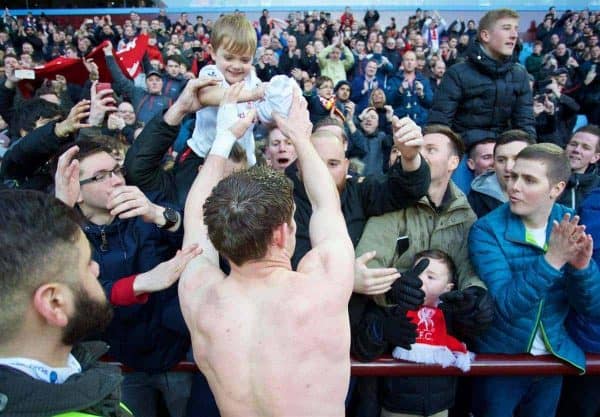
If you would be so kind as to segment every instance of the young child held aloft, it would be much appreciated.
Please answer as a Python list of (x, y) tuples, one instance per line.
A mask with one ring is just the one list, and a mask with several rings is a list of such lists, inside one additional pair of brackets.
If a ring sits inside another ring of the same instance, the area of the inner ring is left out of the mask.
[[(255, 102), (263, 97), (263, 85), (254, 72), (252, 62), (257, 44), (256, 34), (251, 24), (245, 17), (237, 15), (224, 15), (215, 22), (212, 32), (208, 49), (216, 65), (204, 66), (198, 76), (203, 77), (214, 77), (221, 80), (221, 86), (206, 87), (198, 98), (204, 107), (196, 113), (196, 122), (192, 137), (188, 142), (188, 146), (201, 158), (205, 158), (213, 143), (216, 136), (216, 126), (218, 106), (222, 101), (225, 89), (238, 82), (244, 83), (244, 87), (237, 106), (238, 116), (243, 119), (255, 106)], [(253, 130), (253, 123), (238, 142), (245, 148), (250, 167), (256, 163)]]
[[(360, 360), (371, 360), (385, 353), (394, 352), (394, 356), (403, 356), (408, 360), (457, 366), (453, 352), (460, 352), (468, 364), (468, 353), (462, 343), (447, 334), (443, 312), (438, 307), (441, 295), (452, 290), (456, 274), (456, 268), (453, 261), (445, 252), (438, 250), (426, 250), (416, 254), (412, 269), (403, 273), (401, 279), (415, 287), (422, 285), (420, 290), (415, 290), (415, 298), (421, 293), (420, 307), (408, 311), (403, 305), (407, 300), (395, 300), (393, 287), (387, 294), (387, 299), (399, 304), (391, 306), (376, 296), (364, 315), (359, 334), (353, 336), (353, 352)], [(389, 377), (379, 378), (377, 389), (382, 417), (425, 416), (444, 417), (448, 415), (448, 409), (454, 405), (456, 386), (456, 377), (448, 376), (437, 377)], [(406, 333), (417, 331), (412, 343), (406, 344)], [(421, 355), (410, 356), (412, 350), (420, 351)], [(434, 360), (421, 360), (426, 356)], [(423, 351), (428, 351), (430, 355), (423, 355)], [(443, 355), (433, 354), (436, 350)]]

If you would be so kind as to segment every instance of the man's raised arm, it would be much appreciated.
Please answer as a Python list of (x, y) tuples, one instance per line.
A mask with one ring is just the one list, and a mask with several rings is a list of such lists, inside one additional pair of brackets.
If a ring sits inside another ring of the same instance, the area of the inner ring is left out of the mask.
[(184, 227), (184, 246), (196, 243), (203, 249), (203, 253), (187, 266), (180, 280), (180, 298), (184, 299), (185, 295), (193, 293), (197, 289), (225, 277), (219, 268), (219, 254), (210, 241), (204, 219), (203, 206), (213, 189), (224, 176), (225, 163), (236, 140), (241, 137), (252, 122), (253, 115), (249, 114), (246, 118), (238, 120), (236, 103), (243, 85), (239, 83), (232, 86), (226, 93), (224, 100), (219, 109), (217, 120), (217, 135), (205, 162), (191, 187), (185, 206)]
[[(350, 268), (353, 269), (354, 252), (341, 209), (340, 198), (334, 181), (325, 164), (315, 149), (310, 139), (311, 124), (309, 120), (306, 101), (301, 96), (295, 96), (288, 118), (286, 119), (279, 115), (273, 115), (277, 125), (287, 137), (290, 137), (295, 146), (302, 175), (302, 180), (312, 206), (312, 214), (309, 228), (311, 244), (313, 251), (317, 251), (325, 268), (346, 267), (345, 262), (349, 260)], [(338, 140), (334, 135), (330, 140)], [(328, 255), (335, 255), (335, 266), (333, 260), (333, 256)], [(303, 265), (301, 261), (299, 268)]]

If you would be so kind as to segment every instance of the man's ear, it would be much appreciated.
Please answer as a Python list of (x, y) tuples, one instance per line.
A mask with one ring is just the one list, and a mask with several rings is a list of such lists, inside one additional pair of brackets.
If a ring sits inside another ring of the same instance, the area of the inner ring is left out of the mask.
[(479, 38), (481, 42), (485, 44), (489, 42), (490, 38), (490, 32), (486, 29), (484, 29), (479, 32)]
[(37, 288), (34, 293), (33, 304), (38, 314), (50, 325), (56, 327), (65, 327), (68, 322), (68, 313), (69, 305), (72, 295), (70, 291), (66, 285), (58, 283), (48, 283)]
[(591, 159), (590, 164), (594, 164), (598, 162), (600, 159), (600, 152), (596, 152), (593, 158)]
[(470, 170), (473, 171), (475, 170), (475, 161), (473, 159), (469, 158), (468, 158), (466, 162), (467, 165)]
[(460, 158), (456, 155), (451, 155), (448, 161), (448, 168), (451, 172), (452, 171), (456, 170), (460, 162)]
[(561, 194), (564, 190), (566, 186), (566, 182), (564, 181), (559, 181), (559, 182), (551, 186), (549, 196), (552, 199), (556, 200)]
[(285, 248), (287, 243), (289, 230), (289, 225), (285, 222), (274, 229), (273, 234), (272, 243), (277, 246), (281, 248)]

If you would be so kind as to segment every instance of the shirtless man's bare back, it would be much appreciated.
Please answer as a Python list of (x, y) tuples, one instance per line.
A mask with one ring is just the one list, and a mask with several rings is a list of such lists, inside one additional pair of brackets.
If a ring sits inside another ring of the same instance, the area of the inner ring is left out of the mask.
[[(233, 174), (222, 181), (225, 158), (210, 153), (190, 191), (186, 205), (184, 246), (198, 242), (205, 251), (188, 265), (182, 276), (179, 287), (183, 314), (191, 333), (196, 362), (207, 378), (223, 416), (343, 416), (350, 373), (350, 333), (347, 307), (353, 284), (354, 251), (341, 213), (338, 193), (330, 174), (310, 141), (311, 126), (304, 98), (295, 97), (288, 119), (276, 116), (277, 125), (294, 143), (302, 169), (304, 183), (313, 207), (310, 228), (312, 249), (299, 264), (297, 272), (292, 271), (290, 261), (295, 245), (294, 207), (291, 184), (282, 175), (271, 170), (254, 168), (248, 171)], [(217, 147), (231, 139), (235, 126), (226, 132), (219, 128), (215, 143)], [(219, 268), (218, 252), (230, 261), (231, 273), (227, 278)], [(226, 97), (226, 101), (235, 101), (235, 86)]]

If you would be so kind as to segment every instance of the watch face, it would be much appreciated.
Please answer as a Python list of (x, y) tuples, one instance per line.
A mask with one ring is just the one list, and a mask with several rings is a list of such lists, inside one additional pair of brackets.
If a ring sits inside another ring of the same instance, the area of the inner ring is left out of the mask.
[(170, 208), (166, 208), (164, 212), (164, 216), (167, 221), (168, 222), (174, 224), (178, 221), (178, 217), (177, 213), (174, 209)]

